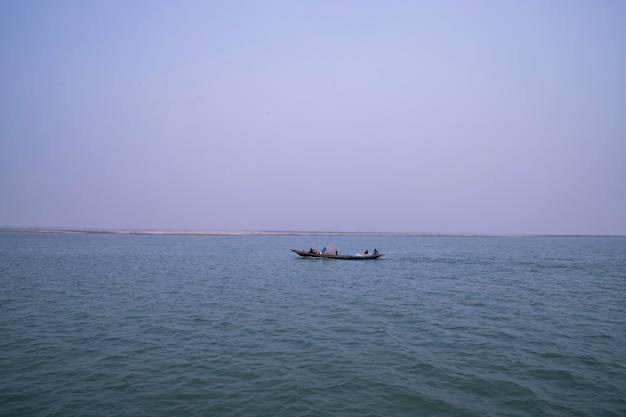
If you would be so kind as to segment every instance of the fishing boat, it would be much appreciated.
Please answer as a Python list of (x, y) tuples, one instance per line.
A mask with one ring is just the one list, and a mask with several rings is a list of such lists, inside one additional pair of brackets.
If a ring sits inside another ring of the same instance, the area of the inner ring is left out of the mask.
[(338, 259), (343, 260), (374, 260), (379, 258), (384, 255), (376, 251), (372, 254), (341, 255), (340, 256), (335, 248), (328, 249), (324, 248), (322, 251), (315, 249), (311, 249), (308, 251), (303, 251), (292, 249), (290, 250), (303, 257), (318, 258)]

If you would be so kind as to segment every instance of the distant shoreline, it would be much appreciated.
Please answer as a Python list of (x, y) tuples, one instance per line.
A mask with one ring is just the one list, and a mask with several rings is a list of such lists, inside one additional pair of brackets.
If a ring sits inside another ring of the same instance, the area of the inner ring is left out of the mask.
[(201, 236), (245, 236), (249, 235), (272, 236), (376, 236), (419, 237), (626, 237), (622, 235), (594, 235), (572, 234), (502, 234), (458, 233), (394, 232), (352, 232), (330, 231), (251, 231), (199, 230), (153, 229), (123, 229), (95, 228), (68, 228), (46, 227), (0, 227), (0, 232), (25, 233), (75, 234), (105, 234), (128, 235), (178, 235)]

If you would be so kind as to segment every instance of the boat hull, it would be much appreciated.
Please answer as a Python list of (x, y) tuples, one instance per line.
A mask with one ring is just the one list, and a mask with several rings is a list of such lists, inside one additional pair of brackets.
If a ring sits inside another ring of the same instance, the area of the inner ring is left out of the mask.
[(338, 259), (343, 260), (374, 260), (380, 258), (383, 254), (361, 255), (341, 255), (321, 254), (304, 251), (294, 250), (296, 249), (290, 249), (295, 253), (303, 257), (312, 258)]

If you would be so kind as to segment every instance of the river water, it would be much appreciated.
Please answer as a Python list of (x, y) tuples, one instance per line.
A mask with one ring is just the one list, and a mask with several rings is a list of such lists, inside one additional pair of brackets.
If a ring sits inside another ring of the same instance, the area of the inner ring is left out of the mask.
[[(0, 416), (244, 416), (626, 416), (626, 238), (590, 237), (451, 237), (361, 236), (174, 236), (31, 233), (0, 233)], [(288, 249), (334, 246), (346, 255), (376, 248), (386, 256), (376, 261), (348, 261), (300, 258)]]

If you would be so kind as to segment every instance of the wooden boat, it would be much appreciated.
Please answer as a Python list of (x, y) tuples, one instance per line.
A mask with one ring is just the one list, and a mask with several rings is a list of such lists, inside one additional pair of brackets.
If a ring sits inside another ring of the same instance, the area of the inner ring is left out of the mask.
[(379, 253), (363, 255), (338, 255), (336, 251), (330, 251), (323, 253), (316, 251), (303, 251), (292, 249), (290, 250), (303, 257), (320, 258), (334, 259), (349, 260), (374, 260), (384, 255)]

